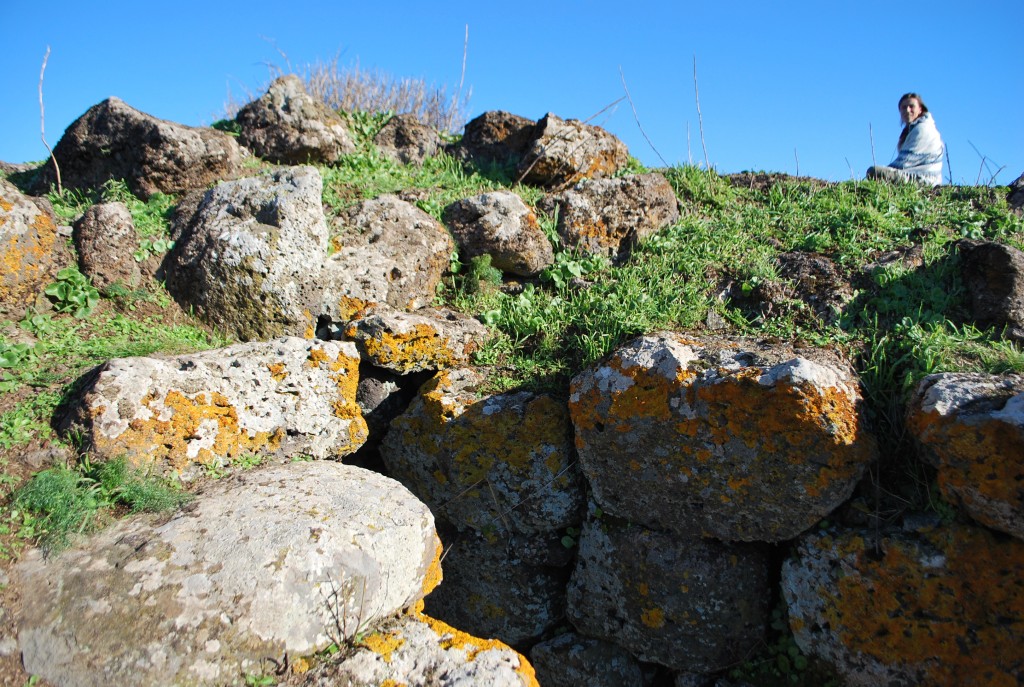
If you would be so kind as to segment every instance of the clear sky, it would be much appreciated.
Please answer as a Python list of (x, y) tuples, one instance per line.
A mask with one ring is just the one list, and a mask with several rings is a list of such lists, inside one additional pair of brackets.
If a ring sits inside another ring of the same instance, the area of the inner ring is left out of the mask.
[[(240, 2), (115, 0), (36, 3), (0, 0), (4, 68), (0, 72), (0, 161), (21, 162), (47, 156), (40, 138), (39, 71), (47, 45), (51, 48), (44, 84), (46, 139), (54, 146), (67, 126), (91, 106), (112, 95), (156, 117), (191, 125), (208, 124), (221, 117), (228, 94), (261, 93), (269, 78), (268, 63), (287, 70), (282, 51), (294, 68), (331, 59), (456, 88), (460, 78), (466, 24), (470, 28), (464, 88), (471, 88), (470, 117), (495, 108), (536, 119), (550, 111), (564, 118), (587, 119), (624, 95), (621, 70), (637, 113), (625, 102), (592, 120), (623, 139), (632, 154), (649, 166), (705, 161), (694, 93), (694, 59), (708, 160), (720, 173), (766, 170), (838, 180), (861, 177), (874, 158), (881, 165), (892, 159), (900, 127), (896, 101), (907, 90), (921, 93), (948, 145), (954, 183), (986, 182), (1003, 166), (995, 181), (1007, 185), (1024, 171), (1024, 3), (947, 1), (731, 2), (561, 1), (505, 3), (478, 0), (453, 2), (252, 0)], [(644, 140), (637, 119), (655, 148)]]

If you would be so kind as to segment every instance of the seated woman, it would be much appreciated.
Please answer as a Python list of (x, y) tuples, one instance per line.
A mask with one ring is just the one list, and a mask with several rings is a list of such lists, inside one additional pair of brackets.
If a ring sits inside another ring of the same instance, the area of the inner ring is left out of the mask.
[(942, 183), (942, 171), (944, 144), (927, 107), (917, 93), (907, 93), (900, 98), (898, 107), (904, 127), (899, 139), (897, 157), (887, 166), (873, 166), (867, 170), (867, 178), (883, 179), (893, 181), (905, 181), (912, 180), (934, 186)]

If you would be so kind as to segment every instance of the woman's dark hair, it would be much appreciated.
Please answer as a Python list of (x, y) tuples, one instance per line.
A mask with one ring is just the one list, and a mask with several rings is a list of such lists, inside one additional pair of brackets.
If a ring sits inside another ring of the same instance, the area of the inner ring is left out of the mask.
[[(898, 105), (904, 101), (911, 98), (916, 99), (921, 106), (922, 114), (930, 112), (929, 109), (920, 96), (914, 92), (909, 92), (902, 95), (898, 101)], [(898, 147), (902, 146), (910, 130), (910, 122), (903, 129), (898, 141)]]

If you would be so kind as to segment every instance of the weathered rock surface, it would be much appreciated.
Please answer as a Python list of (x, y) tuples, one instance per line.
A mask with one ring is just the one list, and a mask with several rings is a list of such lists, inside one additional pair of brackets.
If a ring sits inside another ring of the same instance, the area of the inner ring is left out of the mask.
[(623, 648), (615, 644), (570, 632), (536, 645), (530, 650), (530, 660), (536, 672), (539, 682), (545, 687), (578, 687), (583, 684), (592, 687), (639, 687), (645, 684), (643, 672), (639, 662)]
[(422, 165), (427, 158), (434, 157), (441, 148), (442, 142), (436, 130), (420, 122), (414, 114), (401, 114), (393, 117), (379, 130), (374, 139), (375, 143), (383, 156), (398, 163), (405, 164)]
[(517, 168), (517, 176), (522, 176), (523, 182), (547, 188), (566, 188), (585, 178), (599, 178), (613, 175), (628, 163), (628, 149), (619, 139), (602, 129), (573, 119), (564, 120), (551, 113), (539, 120), (531, 133), (532, 141)]
[(1024, 252), (1010, 246), (994, 242), (963, 239), (956, 244), (962, 257), (962, 272), (971, 307), (971, 316), (983, 327), (993, 326), (1004, 330), (1004, 336), (1024, 343)]
[(26, 670), (54, 684), (76, 686), (127, 684), (142, 686), (235, 684), (243, 674), (262, 674), (261, 661), (310, 654), (416, 603), (440, 580), (439, 547), (430, 512), (398, 483), (375, 473), (330, 461), (288, 464), (239, 474), (213, 486), (189, 507), (169, 518), (141, 517), (122, 521), (50, 561), (32, 551), (15, 571), (23, 598), (18, 635)]
[(353, 343), (311, 341), (298, 338), (284, 338), (273, 341), (238, 344), (221, 349), (167, 358), (125, 358), (108, 361), (83, 390), (69, 424), (80, 430), (95, 460), (106, 460), (125, 454), (131, 462), (189, 478), (207, 466), (220, 467), (247, 453), (283, 458), (305, 455), (320, 459), (354, 452), (366, 440), (367, 428), (356, 401), (359, 359)]
[(546, 395), (529, 392), (515, 392), (486, 396), (477, 394), (474, 388), (484, 381), (483, 376), (467, 367), (439, 373), (422, 388), (405, 413), (394, 421), (380, 451), (390, 473), (423, 499), (440, 516), (460, 529), (506, 533), (552, 531), (580, 522), (584, 503), (584, 487), (572, 455), (569, 417), (565, 405)]
[(15, 186), (0, 178), (0, 314), (13, 320), (20, 319), (46, 286), (53, 281), (61, 265), (56, 219), (52, 211), (40, 203), (22, 194)]
[(763, 640), (769, 601), (769, 558), (766, 546), (749, 544), (731, 545), (605, 521), (587, 521), (582, 530), (576, 567), (568, 588), (568, 618), (581, 633), (623, 646), (641, 660), (653, 662), (681, 671), (709, 673), (734, 664)]
[(452, 154), (458, 159), (482, 167), (492, 164), (517, 166), (533, 141), (535, 121), (503, 111), (487, 111), (466, 124), (462, 139), (452, 148)]
[(427, 306), (433, 301), (437, 285), (448, 266), (455, 244), (444, 226), (415, 206), (394, 196), (384, 195), (353, 207), (334, 227), (339, 233), (331, 240), (335, 251), (326, 262), (323, 275), (324, 287), (321, 313), (340, 321), (347, 321), (355, 311), (371, 303), (384, 303), (401, 310), (413, 310)]
[(1024, 174), (1021, 174), (1015, 181), (1010, 184), (1007, 198), (1007, 202), (1010, 208), (1018, 214), (1024, 213)]
[(794, 555), (783, 565), (782, 588), (794, 636), (802, 651), (831, 663), (850, 687), (885, 685), (933, 685), (937, 687), (968, 685), (1017, 685), (1024, 674), (1024, 543), (1011, 539), (999, 540), (985, 529), (952, 524), (919, 534), (889, 531), (874, 540), (872, 532), (816, 533), (801, 539)]
[(354, 152), (355, 148), (345, 124), (339, 115), (308, 93), (300, 77), (292, 74), (280, 77), (272, 82), (264, 95), (243, 107), (235, 117), (240, 127), (239, 142), (260, 157), (279, 164), (333, 163), (344, 155)]
[(384, 305), (375, 305), (360, 312), (345, 326), (344, 337), (354, 342), (364, 360), (378, 367), (404, 374), (421, 371), (435, 371), (468, 364), (470, 357), (488, 338), (489, 330), (476, 319), (447, 309), (424, 308), (412, 313), (401, 312)]
[[(196, 128), (158, 119), (133, 108), (117, 98), (112, 97), (92, 107), (68, 127), (52, 152), (59, 166), (64, 187), (79, 189), (98, 189), (108, 180), (124, 179), (136, 195), (147, 198), (157, 192), (175, 193), (202, 188), (216, 181), (232, 178), (238, 174), (245, 154), (231, 135), (209, 128)], [(40, 193), (57, 181), (52, 161), (47, 161), (37, 182)]]
[(554, 262), (553, 250), (533, 211), (514, 192), (501, 190), (459, 200), (445, 208), (443, 219), (460, 247), (460, 256), (464, 262), (481, 255), (490, 255), (492, 266), (504, 272), (522, 276), (535, 276)]
[(424, 614), (404, 616), (365, 636), (356, 647), (352, 656), (305, 683), (313, 687), (337, 687), (343, 685), (429, 685), (433, 687), (538, 687), (533, 668), (524, 657), (499, 641), (479, 639)]
[(831, 351), (815, 349), (794, 350), (782, 345), (771, 346), (711, 339), (691, 340), (672, 332), (638, 338), (573, 379), (569, 404), (581, 464), (597, 501), (606, 511), (651, 527), (687, 535), (701, 534), (728, 541), (782, 541), (794, 537), (828, 514), (848, 497), (875, 453), (875, 439), (865, 430), (858, 385), (848, 364)]
[(604, 255), (613, 258), (626, 255), (633, 245), (679, 219), (678, 203), (672, 186), (662, 174), (651, 173), (611, 179), (588, 179), (556, 197), (554, 202), (558, 210), (558, 231), (565, 245), (587, 253)]
[(923, 457), (938, 469), (937, 481), (944, 498), (962, 508), (978, 522), (1024, 540), (1024, 377), (1017, 375), (998, 376), (966, 373), (943, 373), (928, 376), (921, 381), (911, 402), (907, 425), (920, 446)]
[(321, 204), (322, 178), (314, 167), (281, 168), (266, 175), (222, 183), (205, 193), (194, 214), (180, 213), (171, 231), (177, 243), (164, 262), (168, 289), (185, 307), (192, 307), (201, 319), (244, 340), (266, 340), (284, 335), (305, 335), (311, 338), (322, 295), (320, 271), (327, 256), (328, 229)]
[(490, 542), (487, 537), (467, 531), (450, 541), (445, 540), (446, 548), (443, 560), (445, 579), (425, 600), (425, 612), (473, 635), (496, 638), (513, 646), (535, 641), (563, 620), (565, 614), (566, 585), (570, 569), (532, 565), (521, 558), (509, 541), (499, 537)]
[(81, 272), (90, 278), (94, 286), (101, 290), (115, 283), (130, 287), (138, 285), (142, 278), (141, 270), (133, 255), (140, 243), (130, 211), (122, 202), (111, 202), (91, 206), (74, 225), (72, 236), (78, 255)]

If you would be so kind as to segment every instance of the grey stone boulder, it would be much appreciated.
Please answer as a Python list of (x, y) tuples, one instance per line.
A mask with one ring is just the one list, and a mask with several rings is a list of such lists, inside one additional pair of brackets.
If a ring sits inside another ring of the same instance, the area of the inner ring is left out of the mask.
[(684, 672), (711, 673), (745, 658), (764, 638), (770, 595), (768, 546), (752, 544), (732, 545), (612, 522), (606, 517), (601, 521), (587, 521), (580, 536), (578, 558), (568, 589), (568, 618), (580, 633), (620, 645), (637, 658)]
[[(52, 152), (59, 165), (63, 186), (76, 189), (98, 189), (108, 180), (124, 179), (133, 193), (145, 199), (157, 192), (176, 193), (205, 187), (214, 182), (235, 177), (239, 174), (246, 154), (231, 135), (211, 128), (187, 126), (159, 119), (134, 109), (116, 97), (112, 97), (92, 107), (68, 127)], [(37, 182), (38, 191), (44, 192), (57, 181), (52, 161), (47, 161)]]
[(354, 313), (371, 303), (383, 303), (400, 310), (414, 310), (431, 305), (442, 276), (449, 266), (454, 243), (444, 226), (414, 205), (391, 195), (384, 195), (356, 205), (333, 223), (331, 244), (334, 251), (324, 265), (322, 302), (319, 312), (337, 321), (348, 321)]
[(876, 452), (875, 439), (865, 426), (859, 384), (849, 363), (831, 350), (711, 338), (694, 339), (678, 333), (664, 332), (635, 339), (572, 379), (569, 404), (581, 466), (590, 483), (594, 500), (606, 511), (644, 525), (685, 535), (701, 534), (727, 541), (785, 541), (808, 529), (847, 499)]
[(64, 424), (80, 434), (94, 460), (102, 461), (125, 455), (132, 463), (189, 480), (207, 468), (221, 468), (247, 453), (281, 460), (303, 456), (318, 458), (336, 457), (354, 452), (367, 438), (367, 427), (356, 401), (359, 359), (353, 343), (314, 341), (291, 337), (268, 342), (252, 342), (204, 352), (165, 358), (145, 357), (115, 359), (106, 363), (88, 379)]
[(327, 254), (328, 230), (321, 203), (322, 179), (317, 169), (310, 167), (280, 168), (265, 175), (221, 183), (205, 193), (192, 214), (178, 213), (171, 231), (177, 243), (164, 262), (168, 288), (185, 309), (191, 307), (201, 320), (242, 340), (266, 340), (284, 335), (313, 335), (322, 294), (320, 273)]
[(451, 154), (458, 159), (478, 167), (493, 165), (516, 167), (533, 141), (535, 122), (527, 118), (502, 111), (487, 111), (467, 123), (460, 142), (451, 148)]
[(937, 471), (937, 482), (943, 497), (982, 524), (1024, 540), (1024, 376), (969, 373), (942, 373), (927, 376), (920, 382), (911, 399), (906, 425), (917, 443), (921, 454)]
[(63, 248), (63, 240), (59, 238), (56, 220), (48, 201), (32, 198), (23, 194), (10, 182), (0, 178), (0, 289), (0, 315), (13, 320), (20, 320), (45, 287), (55, 279), (57, 273), (68, 256)]
[(334, 163), (342, 156), (356, 151), (348, 130), (340, 116), (308, 93), (301, 79), (295, 75), (284, 75), (272, 82), (264, 95), (243, 107), (235, 117), (240, 127), (239, 142), (260, 157), (274, 163), (296, 165), (314, 163)]
[(73, 226), (72, 236), (78, 255), (81, 272), (90, 278), (94, 286), (101, 290), (115, 283), (130, 287), (136, 286), (141, 282), (142, 274), (138, 262), (134, 258), (134, 252), (139, 248), (139, 240), (130, 211), (122, 202), (111, 202), (91, 206)]
[(436, 130), (422, 122), (413, 114), (399, 114), (388, 120), (375, 136), (374, 142), (383, 156), (395, 162), (403, 164), (422, 165), (426, 159), (434, 157), (442, 147), (442, 141)]
[(524, 391), (490, 395), (475, 391), (485, 380), (482, 374), (466, 367), (440, 372), (423, 386), (404, 414), (394, 420), (380, 452), (390, 474), (404, 483), (440, 516), (458, 528), (507, 534), (551, 531), (580, 523), (585, 500), (583, 483), (572, 452), (571, 429), (565, 404), (548, 395)]
[(1007, 197), (1007, 203), (1011, 210), (1015, 212), (1019, 215), (1024, 213), (1024, 174), (1021, 174), (1017, 179), (1012, 182), (1009, 186)]
[(446, 207), (442, 219), (459, 244), (461, 259), (466, 262), (479, 255), (490, 255), (492, 266), (504, 272), (520, 276), (535, 276), (554, 262), (553, 250), (533, 211), (514, 192), (499, 190), (460, 200)]
[(469, 364), (471, 355), (489, 339), (490, 331), (476, 319), (448, 309), (425, 308), (409, 313), (378, 304), (361, 311), (343, 328), (344, 339), (354, 341), (363, 360), (377, 367), (405, 374), (416, 372), (441, 370)]
[(1019, 683), (1024, 664), (1024, 542), (995, 535), (984, 528), (952, 524), (919, 531), (883, 530), (847, 530), (818, 532), (802, 537), (782, 569), (781, 586), (794, 639), (802, 651), (831, 665), (845, 684), (854, 687), (874, 687), (878, 685), (1011, 685)]
[(121, 521), (51, 560), (34, 551), (26, 555), (13, 576), (22, 596), (17, 633), (26, 670), (58, 685), (89, 687), (114, 684), (145, 686), (240, 684), (241, 675), (262, 673), (261, 663), (269, 657), (283, 664), (287, 656), (309, 655), (352, 636), (419, 601), (440, 580), (439, 545), (430, 512), (399, 484), (378, 474), (331, 461), (289, 464), (237, 474), (210, 487), (194, 503), (170, 517), (138, 517)]
[(566, 587), (570, 571), (567, 567), (559, 568), (533, 565), (522, 559), (506, 539), (468, 532), (443, 541), (446, 546), (443, 562), (445, 579), (425, 600), (424, 612), (473, 635), (495, 638), (514, 646), (527, 645), (536, 641), (562, 621), (565, 615)]
[(550, 113), (537, 122), (531, 135), (533, 139), (518, 165), (516, 171), (517, 177), (526, 183), (552, 189), (568, 188), (585, 178), (598, 178), (612, 176), (628, 163), (629, 156), (627, 147), (617, 138), (599, 127), (571, 119), (564, 120)]
[(996, 327), (1002, 330), (1005, 337), (1024, 343), (1024, 252), (1011, 246), (995, 242), (964, 239), (956, 243), (962, 259), (961, 269), (970, 304), (971, 317), (983, 327)]
[(558, 232), (565, 245), (587, 253), (604, 255), (612, 258), (627, 255), (630, 248), (639, 241), (676, 222), (679, 217), (678, 202), (671, 184), (660, 173), (649, 173), (618, 178), (585, 180), (556, 197), (554, 204), (558, 210)]
[(640, 662), (624, 649), (617, 644), (569, 632), (533, 646), (529, 656), (538, 678), (538, 682), (545, 687), (577, 687), (581, 685), (592, 687), (640, 687), (646, 683)]
[(312, 687), (419, 685), (434, 687), (538, 687), (533, 668), (524, 656), (497, 640), (476, 637), (423, 614), (412, 614), (395, 619), (363, 637), (343, 661), (314, 671), (302, 684)]

